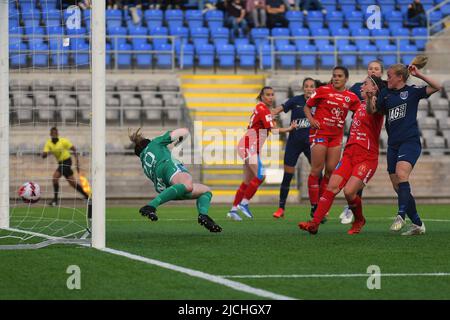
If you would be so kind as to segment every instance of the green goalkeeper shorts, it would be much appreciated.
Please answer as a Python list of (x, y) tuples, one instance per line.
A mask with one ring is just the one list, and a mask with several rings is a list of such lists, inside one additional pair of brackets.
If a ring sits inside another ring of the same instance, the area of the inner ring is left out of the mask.
[(169, 159), (161, 164), (156, 168), (156, 174), (155, 189), (159, 194), (167, 188), (171, 186), (171, 180), (176, 173), (182, 172), (189, 173), (186, 167), (179, 161), (175, 159)]

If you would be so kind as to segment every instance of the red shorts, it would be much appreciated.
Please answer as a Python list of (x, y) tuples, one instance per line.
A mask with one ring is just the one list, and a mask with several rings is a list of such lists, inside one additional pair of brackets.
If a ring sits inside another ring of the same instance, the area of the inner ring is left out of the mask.
[(245, 160), (255, 155), (259, 155), (259, 149), (258, 151), (259, 143), (259, 142), (257, 138), (253, 137), (243, 136), (240, 140), (238, 144), (238, 154), (241, 158), (241, 159)]
[(319, 133), (317, 129), (311, 129), (309, 139), (311, 148), (315, 145), (319, 145), (317, 144), (323, 145), (329, 148), (340, 146), (342, 145), (342, 141), (343, 137), (342, 135), (336, 136), (323, 135)]
[(345, 149), (345, 150), (341, 160), (340, 161), (333, 172), (333, 174), (337, 174), (343, 178), (342, 186), (353, 176), (361, 180), (365, 185), (372, 178), (376, 171), (378, 163), (378, 159), (370, 156), (366, 149), (358, 145), (352, 145)]

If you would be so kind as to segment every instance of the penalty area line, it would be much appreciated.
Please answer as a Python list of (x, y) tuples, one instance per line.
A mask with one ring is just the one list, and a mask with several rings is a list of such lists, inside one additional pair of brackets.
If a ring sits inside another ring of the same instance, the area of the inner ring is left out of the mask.
[(225, 277), (210, 274), (200, 271), (183, 267), (157, 260), (148, 258), (130, 253), (125, 251), (122, 251), (110, 248), (103, 248), (105, 249), (100, 249), (100, 251), (124, 257), (133, 260), (156, 266), (188, 275), (194, 277), (209, 281), (239, 291), (265, 298), (276, 300), (296, 300), (296, 298), (281, 295), (261, 289), (252, 287), (242, 283), (224, 278)]

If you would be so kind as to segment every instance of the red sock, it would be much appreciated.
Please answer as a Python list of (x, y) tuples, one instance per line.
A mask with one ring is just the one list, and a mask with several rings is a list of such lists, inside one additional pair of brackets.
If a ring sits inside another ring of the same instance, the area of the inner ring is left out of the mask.
[(254, 177), (250, 182), (245, 192), (244, 199), (250, 200), (254, 195), (256, 192), (258, 188), (262, 183), (263, 181), (256, 177)]
[(325, 190), (322, 196), (319, 201), (318, 206), (314, 214), (313, 222), (317, 224), (319, 224), (330, 209), (335, 197), (334, 193), (328, 190)]
[(310, 202), (312, 206), (315, 205), (317, 205), (319, 200), (319, 177), (315, 176), (314, 176), (310, 174), (308, 178), (308, 190)]
[(355, 221), (360, 221), (364, 220), (364, 218), (362, 210), (362, 202), (361, 198), (357, 195), (353, 201), (348, 201), (349, 208), (351, 209), (355, 217)]
[(324, 192), (327, 188), (329, 180), (329, 177), (325, 176), (323, 176), (320, 183), (319, 192), (319, 198), (321, 197)]
[(240, 186), (235, 195), (234, 202), (233, 201), (233, 206), (237, 206), (242, 200), (244, 196), (246, 190), (248, 186), (248, 185), (243, 182), (242, 182)]

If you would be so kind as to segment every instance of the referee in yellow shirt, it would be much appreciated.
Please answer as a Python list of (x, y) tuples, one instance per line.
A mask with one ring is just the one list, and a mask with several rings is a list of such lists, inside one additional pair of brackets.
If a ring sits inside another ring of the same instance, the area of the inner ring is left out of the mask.
[(49, 204), (55, 207), (58, 203), (59, 181), (62, 175), (66, 178), (70, 185), (82, 194), (87, 200), (90, 196), (84, 192), (80, 184), (79, 185), (73, 175), (72, 166), (71, 151), (75, 154), (77, 172), (79, 172), (79, 161), (75, 146), (67, 138), (58, 137), (58, 131), (56, 127), (52, 127), (50, 130), (51, 139), (48, 139), (44, 147), (42, 157), (45, 159), (48, 155), (48, 153), (52, 153), (55, 157), (58, 163), (58, 166), (53, 175), (54, 198)]

